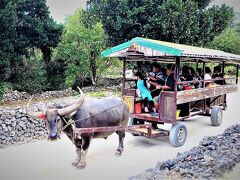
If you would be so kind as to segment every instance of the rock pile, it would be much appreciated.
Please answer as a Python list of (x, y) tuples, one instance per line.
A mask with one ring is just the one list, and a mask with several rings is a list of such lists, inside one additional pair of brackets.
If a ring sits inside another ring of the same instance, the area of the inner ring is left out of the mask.
[(0, 112), (0, 148), (6, 147), (13, 144), (25, 143), (31, 141), (35, 139), (40, 139), (46, 137), (47, 131), (46, 127), (45, 126), (45, 122), (41, 121), (42, 120), (35, 121), (26, 116), (26, 112), (21, 107), (14, 109), (5, 108), (7, 109), (1, 109)]
[[(12, 145), (26, 143), (35, 140), (43, 139), (46, 138), (47, 134), (47, 130), (46, 125), (44, 120), (34, 120), (27, 116), (26, 111), (24, 107), (18, 107), (16, 108), (8, 108), (0, 109), (0, 148), (4, 148), (9, 146)], [(56, 99), (47, 103), (41, 102), (35, 104), (31, 104), (31, 107), (30, 107), (32, 111), (38, 111), (43, 112), (47, 107), (52, 108), (61, 108), (74, 101), (77, 97), (70, 98), (72, 99), (66, 98), (60, 99)]]
[(158, 162), (155, 168), (150, 169), (136, 176), (128, 178), (132, 180), (139, 179), (186, 179), (208, 179), (221, 177), (224, 173), (232, 169), (236, 164), (240, 162), (240, 125), (235, 125), (225, 130), (223, 134), (217, 136), (205, 137), (199, 144), (199, 146), (193, 148), (189, 151), (182, 153), (178, 153), (177, 158), (173, 159), (162, 162)]
[(30, 99), (32, 97), (36, 99), (42, 99), (55, 98), (59, 98), (69, 96), (76, 94), (76, 91), (75, 91), (71, 89), (65, 89), (67, 90), (59, 91), (47, 91), (42, 93), (38, 93), (33, 95), (30, 95), (30, 94), (26, 92), (22, 92), (14, 91), (10, 90), (3, 95), (3, 97), (2, 102), (17, 101)]
[[(22, 92), (14, 91), (10, 90), (3, 95), (3, 97), (2, 102), (19, 101), (23, 100), (27, 100), (31, 98), (32, 97), (35, 99), (44, 99), (55, 98), (59, 98), (71, 96), (78, 94), (79, 93), (75, 91), (69, 88), (70, 89), (68, 89), (61, 91), (48, 91), (31, 95), (30, 94), (26, 92)], [(96, 92), (105, 91), (116, 91), (120, 90), (120, 86), (115, 86), (111, 85), (113, 86), (103, 87), (99, 87), (93, 86), (83, 87), (82, 89), (84, 93)]]

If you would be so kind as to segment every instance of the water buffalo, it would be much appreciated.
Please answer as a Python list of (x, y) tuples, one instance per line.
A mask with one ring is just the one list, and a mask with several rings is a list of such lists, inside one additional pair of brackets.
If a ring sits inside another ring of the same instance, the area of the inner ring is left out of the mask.
[[(49, 140), (57, 140), (60, 136), (60, 130), (64, 127), (63, 132), (72, 140), (76, 147), (77, 158), (72, 165), (76, 167), (81, 169), (85, 168), (86, 164), (86, 156), (90, 143), (93, 138), (106, 138), (114, 132), (99, 132), (83, 134), (77, 139), (73, 139), (73, 128), (88, 128), (98, 127), (121, 126), (127, 126), (128, 121), (129, 117), (129, 108), (120, 98), (116, 97), (108, 97), (99, 99), (95, 98), (85, 98), (85, 96), (79, 88), (81, 95), (75, 102), (68, 106), (63, 108), (48, 108), (45, 113), (39, 112), (35, 112), (30, 110), (29, 105), (31, 100), (29, 101), (27, 106), (26, 111), (29, 117), (33, 119), (37, 119), (42, 118), (46, 119), (47, 125), (49, 132)], [(119, 144), (116, 153), (119, 157), (123, 151), (123, 142), (125, 135), (125, 130), (120, 130), (115, 132), (119, 135)], [(66, 127), (66, 124), (70, 119), (74, 121), (74, 127), (70, 125)]]

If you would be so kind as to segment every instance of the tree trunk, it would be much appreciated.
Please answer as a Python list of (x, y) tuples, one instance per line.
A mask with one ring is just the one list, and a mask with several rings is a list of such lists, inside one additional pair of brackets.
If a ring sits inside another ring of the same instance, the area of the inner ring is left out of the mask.
[(42, 52), (45, 65), (46, 73), (47, 77), (47, 81), (49, 84), (51, 75), (51, 70), (49, 64), (51, 60), (51, 49), (48, 47), (43, 47), (41, 50)]
[(95, 85), (96, 85), (96, 79), (97, 69), (96, 60), (96, 56), (94, 52), (92, 50), (90, 53), (90, 66), (92, 73), (92, 84)]

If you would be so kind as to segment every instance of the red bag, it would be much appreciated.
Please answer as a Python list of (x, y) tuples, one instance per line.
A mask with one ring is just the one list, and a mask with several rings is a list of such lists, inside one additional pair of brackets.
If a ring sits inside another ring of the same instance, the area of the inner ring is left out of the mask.
[(191, 90), (193, 88), (190, 86), (185, 85), (184, 88), (184, 90)]

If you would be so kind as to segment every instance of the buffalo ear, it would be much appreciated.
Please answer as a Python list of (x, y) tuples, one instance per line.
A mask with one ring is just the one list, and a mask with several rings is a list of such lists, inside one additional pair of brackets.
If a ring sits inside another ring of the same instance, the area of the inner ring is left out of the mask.
[(46, 119), (46, 115), (44, 114), (40, 114), (39, 117), (39, 119)]

